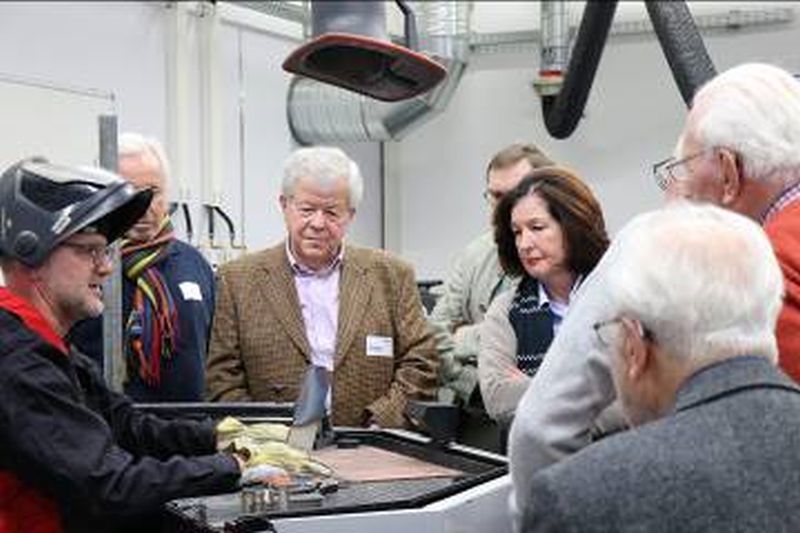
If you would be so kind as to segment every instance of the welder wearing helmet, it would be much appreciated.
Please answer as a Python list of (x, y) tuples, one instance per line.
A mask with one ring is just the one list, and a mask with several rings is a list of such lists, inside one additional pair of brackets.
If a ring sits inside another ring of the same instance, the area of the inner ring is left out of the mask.
[(175, 498), (236, 490), (244, 463), (233, 455), (216, 452), (216, 435), (211, 423), (163, 420), (137, 411), (126, 397), (108, 389), (94, 363), (68, 346), (62, 338), (76, 321), (102, 313), (102, 283), (111, 272), (110, 243), (125, 232), (147, 209), (152, 193), (137, 189), (116, 175), (101, 170), (57, 166), (42, 160), (26, 160), (11, 167), (0, 176), (0, 262), (7, 286), (0, 291), (0, 531), (100, 531), (143, 530), (147, 517), (155, 516), (162, 503)]

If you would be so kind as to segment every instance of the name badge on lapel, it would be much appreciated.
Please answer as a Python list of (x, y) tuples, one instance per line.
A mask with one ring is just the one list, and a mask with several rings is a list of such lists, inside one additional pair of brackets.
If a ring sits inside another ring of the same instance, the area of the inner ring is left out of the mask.
[(366, 339), (366, 356), (393, 357), (393, 338), (391, 337), (378, 336), (374, 335), (368, 335)]
[(198, 301), (203, 301), (201, 289), (197, 283), (187, 281), (179, 283), (179, 287), (182, 293), (183, 297), (185, 301), (189, 301), (193, 300)]

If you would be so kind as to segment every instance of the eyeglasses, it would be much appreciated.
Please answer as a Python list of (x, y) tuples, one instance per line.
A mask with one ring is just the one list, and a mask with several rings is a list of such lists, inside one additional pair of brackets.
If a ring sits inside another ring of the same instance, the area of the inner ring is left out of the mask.
[[(608, 326), (616, 324), (622, 324), (623, 319), (621, 316), (616, 318), (610, 319), (598, 322), (593, 324), (593, 328), (601, 344), (605, 346), (612, 346), (614, 343), (614, 337), (609, 334)], [(641, 322), (637, 321), (635, 322), (639, 327), (639, 333), (642, 338), (651, 342), (655, 342), (655, 337), (651, 330), (645, 327)]]
[(499, 203), (505, 193), (503, 192), (493, 191), (489, 189), (483, 190), (482, 196), (487, 203), (493, 206)]
[(685, 177), (688, 173), (686, 166), (688, 162), (698, 158), (706, 154), (709, 151), (706, 149), (680, 159), (673, 157), (668, 158), (653, 165), (652, 168), (653, 175), (657, 185), (662, 191), (666, 191), (672, 183)]
[(622, 319), (620, 317), (594, 323), (592, 326), (601, 344), (605, 346), (611, 346), (613, 343), (613, 339), (608, 332), (607, 327), (616, 324), (622, 324)]
[(112, 261), (114, 254), (114, 247), (102, 245), (64, 242), (66, 243), (61, 243), (62, 246), (75, 250), (80, 255), (91, 258), (95, 266), (104, 266), (108, 264)]

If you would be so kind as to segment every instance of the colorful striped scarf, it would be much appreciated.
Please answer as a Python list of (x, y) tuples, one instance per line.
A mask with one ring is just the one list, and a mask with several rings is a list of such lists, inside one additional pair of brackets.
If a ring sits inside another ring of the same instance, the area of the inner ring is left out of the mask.
[(129, 363), (146, 384), (153, 386), (160, 384), (162, 359), (168, 359), (173, 356), (176, 350), (179, 324), (177, 306), (166, 282), (156, 266), (166, 256), (169, 244), (173, 238), (173, 228), (169, 217), (165, 217), (154, 239), (145, 243), (133, 243), (127, 239), (122, 241), (122, 259), (123, 275), (135, 285), (131, 310), (126, 320), (124, 344)]

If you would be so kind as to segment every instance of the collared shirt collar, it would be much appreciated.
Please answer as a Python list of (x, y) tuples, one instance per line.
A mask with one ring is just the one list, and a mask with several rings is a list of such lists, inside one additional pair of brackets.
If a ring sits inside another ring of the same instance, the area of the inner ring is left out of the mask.
[(329, 265), (319, 270), (314, 270), (304, 265), (298, 261), (291, 250), (290, 240), (287, 236), (285, 243), (286, 253), (292, 270), (295, 275), (308, 276), (314, 276), (325, 277), (341, 266), (343, 261), (345, 246), (343, 240), (341, 244), (339, 252)]
[(761, 217), (761, 221), (762, 225), (765, 225), (785, 207), (796, 200), (800, 199), (800, 181), (784, 189), (772, 202)]
[(544, 285), (544, 283), (539, 283), (538, 303), (540, 308), (546, 306), (550, 307), (554, 312), (558, 313), (557, 309), (565, 308), (572, 302), (573, 298), (583, 280), (583, 276), (579, 274), (576, 278), (570, 290), (569, 297), (569, 301), (565, 304), (559, 304), (551, 301)]

